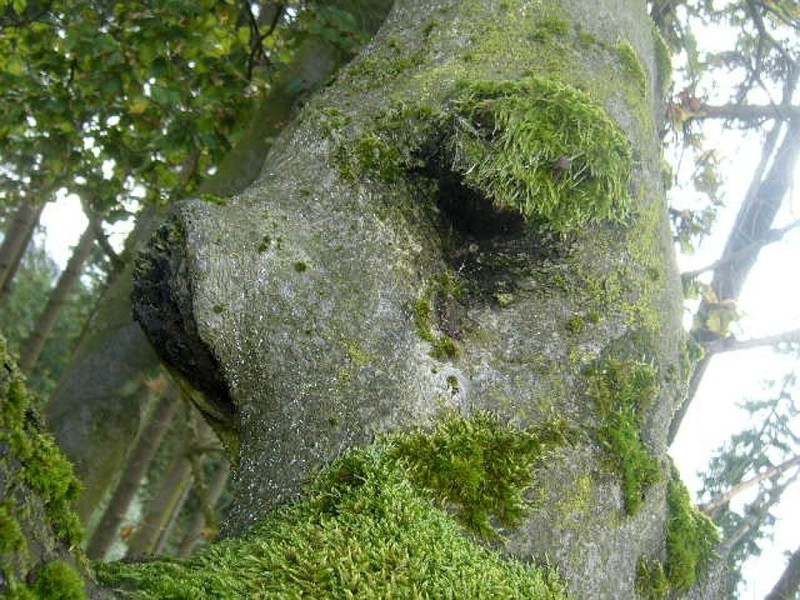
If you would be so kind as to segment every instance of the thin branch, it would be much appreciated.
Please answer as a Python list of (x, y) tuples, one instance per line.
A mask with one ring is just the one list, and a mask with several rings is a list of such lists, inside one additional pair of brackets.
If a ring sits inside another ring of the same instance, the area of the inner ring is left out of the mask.
[(720, 508), (729, 503), (731, 499), (740, 493), (778, 474), (781, 474), (794, 466), (800, 465), (800, 455), (798, 455), (778, 465), (770, 467), (750, 479), (740, 482), (732, 487), (728, 491), (717, 496), (709, 501), (698, 506), (699, 509), (708, 515), (712, 516)]
[(759, 250), (763, 247), (781, 240), (788, 232), (795, 228), (800, 227), (800, 218), (781, 228), (774, 228), (767, 231), (761, 239), (755, 241), (749, 245), (742, 248), (730, 255), (719, 259), (713, 263), (702, 268), (682, 273), (681, 277), (684, 282), (690, 281), (703, 273), (716, 270), (718, 268)]
[(751, 349), (760, 347), (775, 346), (781, 344), (800, 343), (800, 328), (773, 335), (739, 341), (734, 336), (712, 342), (704, 346), (707, 353), (716, 354), (727, 352)]

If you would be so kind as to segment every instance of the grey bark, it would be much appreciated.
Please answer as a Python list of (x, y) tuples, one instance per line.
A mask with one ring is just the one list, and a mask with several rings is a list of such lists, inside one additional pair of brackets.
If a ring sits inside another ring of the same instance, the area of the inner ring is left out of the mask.
[[(484, 205), (479, 217), (469, 214), (468, 194), (441, 174), (450, 164), (434, 164), (436, 138), (419, 171), (390, 178), (378, 170), (346, 176), (336, 158), (357, 150), (360, 136), (372, 134), (388, 109), (413, 106), (444, 112), (459, 80), (516, 80), (530, 73), (558, 78), (593, 91), (603, 84), (596, 74), (620, 70), (613, 53), (598, 50), (628, 39), (643, 64), (650, 84), (656, 79), (650, 23), (640, 2), (563, 2), (556, 10), (568, 23), (580, 23), (582, 37), (572, 27), (557, 58), (539, 56), (535, 25), (543, 15), (530, 2), (398, 1), (375, 40), (326, 92), (308, 102), (299, 121), (279, 136), (265, 161), (260, 178), (223, 207), (192, 200), (177, 206), (141, 258), (134, 303), (137, 316), (164, 359), (207, 394), (214, 422), (239, 442), (229, 447), (234, 468), (234, 501), (227, 533), (239, 533), (281, 503), (295, 498), (312, 473), (347, 448), (369, 443), (377, 433), (424, 423), (445, 407), (466, 413), (483, 407), (523, 427), (559, 414), (587, 435), (582, 442), (564, 450), (537, 473), (537, 496), (544, 500), (522, 528), (509, 532), (505, 552), (534, 561), (546, 556), (558, 566), (577, 598), (633, 597), (637, 560), (664, 552), (665, 483), (654, 486), (637, 516), (624, 517), (619, 482), (607, 474), (603, 452), (590, 435), (598, 418), (586, 394), (585, 369), (606, 356), (647, 357), (661, 372), (661, 391), (643, 431), (650, 450), (664, 461), (668, 423), (680, 400), (681, 386), (665, 374), (680, 371), (681, 294), (658, 174), (660, 154), (651, 116), (637, 118), (621, 96), (607, 95), (603, 105), (631, 139), (637, 159), (633, 184), (637, 215), (657, 214), (654, 225), (641, 220), (629, 228), (599, 223), (565, 237), (544, 237)], [(451, 358), (434, 357), (415, 320), (413, 306), (444, 274), (459, 271), (471, 291), (449, 315), (439, 310), (434, 327), (459, 337), (461, 352)], [(578, 334), (569, 333), (569, 320), (594, 308), (602, 312), (601, 321)], [(586, 284), (615, 278), (626, 291), (620, 296), (593, 295)], [(575, 497), (588, 477), (589, 500), (565, 516), (561, 500)], [(644, 256), (657, 256), (658, 272), (646, 270)], [(663, 114), (653, 97), (644, 112)], [(580, 46), (588, 34), (598, 40), (596, 47)], [(330, 114), (343, 118), (334, 126)]]
[(110, 547), (117, 538), (119, 529), (126, 515), (129, 506), (139, 488), (144, 477), (171, 423), (179, 403), (172, 390), (168, 390), (157, 402), (144, 425), (130, 456), (124, 472), (105, 511), (86, 548), (86, 553), (89, 558), (101, 561)]

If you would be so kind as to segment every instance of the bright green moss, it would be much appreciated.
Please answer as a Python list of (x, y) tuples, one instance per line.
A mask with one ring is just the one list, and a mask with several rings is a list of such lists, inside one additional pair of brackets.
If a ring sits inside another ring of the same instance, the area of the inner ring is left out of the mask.
[(668, 517), (667, 532), (667, 556), (666, 567), (667, 577), (671, 586), (678, 591), (685, 591), (695, 584), (705, 571), (709, 562), (715, 555), (715, 548), (719, 540), (719, 533), (713, 522), (692, 504), (688, 492), (674, 469), (667, 490)]
[(4, 340), (0, 337), (0, 361), (4, 363), (3, 375), (0, 379), (0, 394), (2, 401), (0, 412), (0, 443), (8, 443), (10, 452), (20, 463), (19, 477), (43, 502), (47, 519), (57, 536), (69, 545), (75, 545), (82, 539), (82, 529), (72, 506), (79, 490), (79, 483), (72, 472), (72, 466), (57, 447), (51, 436), (41, 431), (38, 425), (41, 419), (35, 412), (29, 395), (20, 376), (8, 359)]
[(23, 550), (26, 546), (25, 539), (19, 524), (13, 513), (13, 504), (9, 501), (5, 501), (0, 507), (0, 554), (19, 551)]
[(44, 566), (38, 574), (34, 587), (34, 593), (36, 598), (51, 600), (82, 600), (87, 597), (82, 579), (72, 566), (62, 561), (54, 561)]
[(461, 349), (457, 341), (450, 337), (445, 335), (443, 335), (433, 341), (431, 349), (431, 356), (439, 360), (446, 360), (458, 357), (461, 353)]
[(620, 129), (597, 104), (581, 91), (558, 82), (537, 77), (512, 82), (484, 81), (463, 83), (457, 91), (449, 121), (451, 129), (448, 144), (454, 170), (461, 174), (466, 185), (481, 191), (499, 207), (515, 209), (527, 218), (542, 221), (557, 231), (564, 231), (602, 220), (623, 221), (629, 213), (630, 200), (627, 188), (632, 164), (630, 144)]
[(136, 564), (113, 563), (97, 566), (100, 581), (124, 596), (145, 599), (180, 598), (204, 599), (219, 598), (506, 598), (566, 599), (563, 585), (551, 570), (504, 558), (470, 540), (444, 511), (438, 508), (428, 493), (411, 484), (406, 470), (385, 444), (346, 454), (323, 473), (300, 502), (277, 510), (242, 538), (217, 543), (203, 553), (185, 561), (165, 559)]
[(647, 80), (647, 74), (636, 53), (632, 45), (626, 40), (619, 39), (615, 47), (618, 58), (626, 74), (632, 78), (642, 95), (646, 95), (648, 87)]
[(576, 335), (582, 333), (585, 329), (586, 321), (583, 317), (579, 315), (575, 315), (568, 320), (567, 325), (567, 331), (572, 334)]
[(635, 588), (640, 597), (646, 600), (664, 600), (668, 595), (670, 587), (661, 562), (657, 560), (650, 561), (642, 557), (638, 562), (636, 576)]
[(468, 420), (454, 412), (439, 420), (431, 430), (420, 429), (411, 433), (400, 435), (394, 440), (392, 454), (405, 460), (415, 484), (431, 490), (444, 505), (455, 508), (456, 519), (474, 532), (488, 537), (494, 533), (490, 520), (495, 519), (505, 526), (512, 527), (519, 523), (527, 507), (522, 494), (533, 482), (533, 467), (549, 450), (566, 442), (567, 436), (562, 423), (553, 423), (537, 429), (519, 430), (502, 423), (497, 416), (487, 413), (478, 413)]
[(651, 365), (637, 362), (609, 360), (600, 368), (591, 373), (589, 379), (589, 393), (597, 404), (602, 421), (597, 433), (600, 441), (607, 450), (615, 470), (621, 477), (626, 514), (635, 514), (639, 509), (649, 488), (660, 479), (661, 470), (657, 459), (650, 455), (640, 436), (643, 418), (657, 391), (656, 371)]

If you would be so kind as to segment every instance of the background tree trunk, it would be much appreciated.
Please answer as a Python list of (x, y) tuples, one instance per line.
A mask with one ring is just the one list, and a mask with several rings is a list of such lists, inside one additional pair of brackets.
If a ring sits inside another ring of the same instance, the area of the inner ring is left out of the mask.
[(0, 250), (0, 301), (9, 293), (10, 286), (22, 260), (24, 254), (31, 239), (44, 207), (44, 202), (36, 204), (28, 200), (20, 200), (19, 206), (6, 232)]
[(70, 293), (78, 283), (85, 263), (88, 259), (95, 244), (94, 227), (90, 224), (82, 234), (64, 270), (60, 276), (48, 299), (46, 306), (38, 318), (29, 336), (23, 344), (19, 362), (20, 369), (26, 374), (31, 373), (35, 366), (55, 323), (65, 306)]
[(784, 571), (774, 587), (765, 598), (765, 600), (791, 600), (797, 597), (798, 588), (800, 588), (800, 547), (791, 555)]
[(172, 387), (164, 392), (157, 402), (144, 425), (128, 461), (124, 472), (105, 511), (90, 540), (86, 550), (87, 556), (92, 559), (101, 560), (118, 536), (120, 526), (125, 518), (128, 509), (166, 433), (169, 429), (176, 410), (179, 405), (176, 388)]
[(223, 458), (217, 468), (204, 497), (200, 499), (201, 504), (205, 504), (205, 510), (202, 505), (196, 512), (182, 539), (176, 555), (183, 558), (190, 556), (203, 533), (204, 529), (211, 524), (207, 518), (208, 512), (215, 508), (224, 490), (230, 474), (230, 465), (228, 460)]

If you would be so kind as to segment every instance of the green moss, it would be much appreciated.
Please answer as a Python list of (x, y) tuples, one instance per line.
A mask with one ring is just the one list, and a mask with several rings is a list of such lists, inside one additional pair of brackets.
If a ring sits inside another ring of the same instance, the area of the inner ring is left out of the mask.
[(647, 78), (647, 74), (636, 53), (632, 45), (626, 40), (620, 39), (615, 46), (618, 58), (625, 73), (632, 78), (642, 95), (646, 95), (648, 89)]
[(0, 554), (22, 551), (26, 548), (26, 544), (25, 539), (19, 524), (13, 513), (14, 506), (12, 502), (6, 500), (0, 507)]
[(499, 207), (516, 209), (525, 217), (546, 223), (559, 232), (602, 220), (623, 221), (628, 214), (630, 203), (627, 189), (632, 163), (630, 146), (626, 137), (601, 108), (580, 91), (556, 81), (535, 77), (513, 82), (482, 81), (463, 83), (457, 92), (453, 104), (454, 117), (449, 119), (452, 128), (448, 142), (454, 170), (463, 176), (465, 184), (482, 192)]
[(610, 360), (589, 375), (589, 393), (596, 402), (602, 421), (597, 433), (599, 440), (607, 450), (612, 465), (621, 478), (626, 514), (635, 514), (640, 507), (649, 488), (659, 480), (661, 471), (657, 459), (650, 455), (641, 438), (641, 429), (645, 415), (655, 396), (657, 389), (656, 372), (652, 366), (639, 362)]
[(38, 425), (42, 420), (36, 413), (22, 378), (9, 361), (4, 340), (0, 337), (0, 359), (5, 367), (0, 382), (0, 444), (7, 443), (11, 454), (20, 462), (19, 478), (43, 501), (46, 517), (55, 534), (69, 546), (78, 544), (82, 537), (82, 529), (73, 508), (73, 504), (79, 491), (79, 483), (72, 472), (72, 466), (57, 447), (51, 436), (41, 431)]
[(294, 264), (294, 270), (298, 273), (304, 273), (308, 268), (308, 266), (305, 262), (299, 261)]
[(412, 480), (419, 486), (429, 489), (445, 506), (454, 507), (456, 518), (471, 531), (488, 537), (495, 533), (489, 521), (495, 519), (504, 526), (512, 527), (518, 524), (525, 513), (526, 505), (523, 494), (533, 483), (533, 467), (549, 450), (566, 442), (568, 437), (563, 422), (554, 422), (542, 427), (523, 430), (519, 430), (504, 424), (493, 414), (481, 412), (468, 419), (454, 413), (447, 414), (430, 430), (420, 429), (394, 438), (392, 453), (403, 460), (410, 470)]
[(327, 469), (310, 488), (302, 501), (279, 509), (241, 538), (217, 543), (203, 553), (185, 561), (165, 559), (136, 564), (112, 563), (98, 566), (98, 577), (104, 584), (115, 588), (120, 595), (142, 599), (191, 598), (311, 597), (316, 598), (510, 598), (559, 599), (567, 597), (563, 585), (551, 570), (504, 558), (470, 540), (444, 511), (438, 508), (428, 493), (410, 484), (406, 468), (388, 450), (393, 443), (347, 453)]
[(579, 315), (575, 315), (568, 320), (567, 325), (567, 331), (572, 334), (576, 335), (582, 333), (585, 329), (586, 321), (583, 317)]
[(72, 566), (62, 561), (54, 561), (44, 566), (38, 574), (34, 587), (35, 596), (42, 599), (55, 600), (81, 600), (87, 597), (82, 579)]
[(431, 320), (432, 308), (428, 298), (419, 298), (414, 305), (414, 317), (415, 323), (418, 333), (423, 340), (433, 343), (436, 339), (432, 329)]
[(715, 555), (715, 548), (720, 539), (718, 530), (712, 521), (692, 504), (687, 490), (681, 481), (677, 471), (673, 470), (667, 491), (668, 516), (667, 533), (667, 556), (666, 567), (667, 577), (671, 586), (678, 591), (685, 591), (695, 584), (705, 571), (710, 561)]
[(445, 335), (442, 335), (433, 341), (431, 351), (431, 356), (440, 360), (446, 360), (458, 357), (461, 353), (461, 349), (457, 341), (450, 337)]
[(551, 42), (553, 38), (568, 35), (570, 28), (569, 22), (556, 15), (549, 15), (540, 19), (534, 24), (532, 32), (530, 33), (531, 39), (540, 42)]
[(646, 600), (664, 600), (668, 595), (670, 587), (661, 562), (657, 560), (650, 561), (643, 557), (638, 560), (636, 575), (635, 588), (638, 594)]

